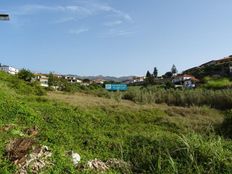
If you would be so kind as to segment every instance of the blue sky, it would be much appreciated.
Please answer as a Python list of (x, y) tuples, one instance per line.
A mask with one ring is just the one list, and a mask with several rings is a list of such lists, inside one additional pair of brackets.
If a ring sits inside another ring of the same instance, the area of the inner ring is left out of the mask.
[(90, 75), (111, 75), (115, 76), (132, 75), (144, 75), (148, 69), (152, 71), (155, 65), (158, 69), (160, 75), (170, 70), (172, 64), (175, 64), (179, 71), (195, 66), (210, 60), (224, 57), (232, 54), (232, 15), (231, 10), (232, 4), (232, 0), (114, 0), (51, 0), (47, 1), (41, 0), (14, 0), (10, 1), (0, 1), (0, 12), (8, 12), (11, 16), (10, 22), (0, 22), (0, 62), (21, 68), (28, 68), (34, 71), (45, 72), (54, 72), (67, 74)]

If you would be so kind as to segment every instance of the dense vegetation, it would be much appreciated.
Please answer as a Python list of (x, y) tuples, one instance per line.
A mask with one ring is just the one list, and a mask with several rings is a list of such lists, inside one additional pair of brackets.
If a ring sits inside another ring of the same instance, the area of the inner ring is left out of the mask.
[(154, 87), (143, 88), (137, 87), (131, 87), (130, 90), (125, 93), (121, 94), (123, 99), (131, 100), (136, 102), (145, 103), (153, 103), (160, 104), (164, 103), (170, 105), (189, 107), (190, 106), (202, 106), (204, 105), (219, 109), (231, 109), (232, 107), (232, 90), (230, 89), (216, 90), (201, 89), (190, 90), (166, 89)]
[[(222, 77), (231, 77), (231, 74), (229, 68), (231, 65), (231, 61), (227, 61), (227, 62), (215, 64), (205, 66), (201, 67), (193, 68), (189, 70), (184, 71), (183, 73), (188, 74), (194, 75), (196, 77), (200, 79), (202, 79), (207, 76), (214, 76), (214, 75), (218, 76), (218, 75)], [(231, 56), (230, 57), (231, 59)]]
[[(96, 158), (105, 161), (110, 158), (114, 158), (123, 160), (130, 164), (128, 168), (117, 168), (108, 170), (106, 173), (228, 173), (232, 173), (232, 140), (221, 138), (213, 128), (219, 128), (220, 133), (227, 132), (219, 127), (223, 122), (223, 112), (205, 107), (191, 107), (187, 108), (179, 107), (168, 107), (164, 105), (143, 105), (121, 100), (122, 95), (134, 101), (138, 101), (146, 103), (144, 98), (152, 97), (146, 101), (156, 101), (154, 96), (177, 95), (183, 93), (185, 96), (189, 92), (192, 97), (199, 91), (163, 91), (162, 93), (150, 90), (140, 90), (143, 92), (133, 91), (129, 91), (126, 93), (110, 93), (95, 89), (87, 92), (89, 94), (66, 94), (49, 92), (48, 95), (40, 96), (45, 92), (37, 85), (24, 82), (4, 73), (0, 73), (0, 128), (10, 124), (15, 126), (9, 131), (0, 130), (0, 173), (14, 173), (17, 169), (7, 157), (5, 153), (6, 144), (13, 138), (26, 136), (23, 130), (33, 127), (37, 127), (39, 131), (39, 135), (33, 138), (41, 144), (46, 145), (53, 150), (52, 161), (53, 165), (47, 166), (43, 173), (97, 173), (90, 170), (79, 170), (75, 169), (71, 161), (70, 157), (66, 155), (68, 151), (72, 150), (81, 154), (81, 163), (85, 164), (90, 160)], [(113, 96), (114, 99), (108, 99), (95, 97), (91, 94), (100, 91), (97, 96), (103, 95), (109, 98)], [(223, 100), (225, 104), (230, 103), (231, 99)], [(82, 96), (84, 100), (77, 101)], [(217, 95), (223, 95), (224, 91)], [(228, 111), (227, 115), (232, 112)]]
[(204, 80), (204, 84), (202, 85), (204, 88), (217, 90), (218, 89), (231, 89), (232, 87), (232, 81), (230, 79), (226, 78), (215, 78), (205, 77)]

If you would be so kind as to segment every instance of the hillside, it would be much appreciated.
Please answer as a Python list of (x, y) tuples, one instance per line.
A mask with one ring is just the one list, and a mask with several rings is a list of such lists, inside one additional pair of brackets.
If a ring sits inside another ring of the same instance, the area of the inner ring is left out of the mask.
[[(164, 104), (157, 105), (153, 104), (139, 104), (129, 101), (96, 97), (90, 94), (77, 93), (73, 94), (56, 92), (48, 92), (47, 95), (42, 95), (44, 91), (37, 86), (28, 84), (4, 73), (0, 72), (0, 140), (0, 173), (15, 173), (24, 170), (40, 173), (100, 173), (101, 170), (105, 173), (228, 173), (232, 173), (232, 141), (219, 136), (215, 130), (223, 122), (224, 112), (206, 107), (182, 107), (168, 106)], [(37, 161), (40, 165), (40, 169), (36, 170), (33, 161), (22, 167), (26, 160), (32, 156), (36, 156), (39, 148), (42, 156), (38, 157)], [(75, 167), (70, 156), (70, 151), (78, 153), (81, 157), (80, 163)], [(100, 167), (90, 167), (94, 159), (99, 159), (98, 163)], [(31, 156), (23, 156), (32, 152)], [(38, 147), (33, 150), (34, 146)], [(39, 163), (41, 159), (43, 163)]]
[(185, 74), (189, 74), (193, 75), (198, 78), (202, 78), (208, 76), (215, 76), (227, 77), (231, 77), (232, 73), (232, 56), (227, 56), (229, 57), (221, 58), (223, 59), (213, 60), (208, 62), (201, 65), (197, 67), (191, 68), (182, 72)]

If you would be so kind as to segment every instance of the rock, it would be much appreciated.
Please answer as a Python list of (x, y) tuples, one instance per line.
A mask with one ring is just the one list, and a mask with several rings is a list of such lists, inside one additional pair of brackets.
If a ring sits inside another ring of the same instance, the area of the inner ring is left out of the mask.
[(78, 153), (74, 153), (72, 150), (70, 154), (71, 155), (72, 161), (75, 167), (77, 167), (79, 162), (80, 162), (81, 158), (79, 154)]

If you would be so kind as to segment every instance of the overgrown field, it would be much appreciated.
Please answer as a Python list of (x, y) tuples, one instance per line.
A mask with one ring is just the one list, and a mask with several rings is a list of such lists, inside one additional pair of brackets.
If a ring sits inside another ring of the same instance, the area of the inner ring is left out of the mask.
[[(35, 85), (29, 85), (10, 76), (0, 72), (0, 173), (13, 173), (17, 172), (18, 168), (11, 160), (6, 152), (6, 147), (12, 139), (19, 138), (31, 138), (39, 144), (48, 146), (52, 153), (50, 164), (43, 168), (42, 173), (99, 173), (99, 171), (83, 167), (87, 162), (96, 158), (104, 162), (112, 158), (123, 161), (128, 165), (119, 165), (108, 169), (104, 173), (205, 173), (232, 173), (232, 142), (229, 136), (225, 137), (221, 136), (226, 130), (228, 136), (230, 129), (223, 130), (220, 126), (229, 127), (232, 125), (224, 125), (224, 113), (230, 121), (231, 111), (224, 112), (206, 107), (199, 107), (193, 106), (187, 108), (163, 105), (147, 104), (139, 104), (129, 101), (119, 100), (116, 95), (115, 99), (100, 98), (89, 94), (78, 93), (72, 94), (67, 94), (56, 92), (50, 92), (46, 95), (40, 96), (45, 92)], [(78, 153), (81, 157), (80, 167), (75, 168), (67, 152), (71, 150)], [(28, 135), (25, 130), (36, 127), (38, 134), (34, 136)], [(12, 86), (12, 81), (18, 81)]]
[(187, 107), (192, 106), (205, 106), (203, 105), (210, 107), (223, 110), (226, 109), (231, 109), (232, 107), (232, 89), (225, 89), (217, 90), (203, 89), (201, 88), (192, 90), (184, 89), (186, 90), (172, 89), (166, 89), (154, 87), (146, 87), (148, 88), (140, 87), (132, 87), (126, 92), (121, 94), (122, 99), (125, 99), (141, 103), (153, 103), (160, 104), (164, 103), (168, 105), (179, 106)]

